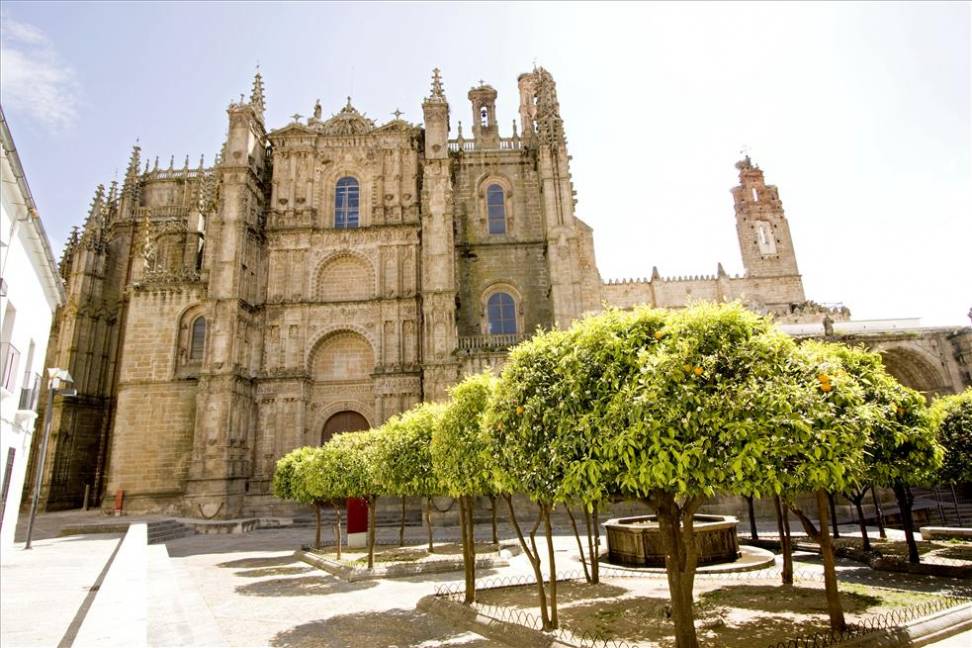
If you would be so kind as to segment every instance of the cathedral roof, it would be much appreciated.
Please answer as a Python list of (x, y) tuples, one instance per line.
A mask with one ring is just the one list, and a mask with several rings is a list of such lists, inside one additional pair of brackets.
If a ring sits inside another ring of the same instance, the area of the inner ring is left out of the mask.
[(354, 108), (351, 104), (350, 96), (348, 98), (348, 103), (342, 110), (323, 123), (322, 128), (322, 132), (326, 135), (344, 136), (365, 134), (373, 130), (375, 127), (374, 121), (365, 117)]

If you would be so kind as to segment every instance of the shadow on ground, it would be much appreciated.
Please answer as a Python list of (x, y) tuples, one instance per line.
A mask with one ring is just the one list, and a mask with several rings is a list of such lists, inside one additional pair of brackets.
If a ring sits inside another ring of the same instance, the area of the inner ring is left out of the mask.
[(375, 580), (368, 580), (351, 583), (339, 580), (331, 576), (305, 576), (294, 578), (278, 578), (254, 582), (235, 587), (236, 593), (249, 596), (274, 597), (317, 596), (343, 593), (376, 587), (379, 583)]
[(248, 578), (255, 578), (271, 576), (288, 576), (302, 574), (306, 574), (314, 569), (309, 566), (282, 566), (278, 567), (268, 567), (238, 571), (233, 575)]
[(393, 609), (385, 611), (343, 615), (299, 625), (278, 634), (270, 640), (269, 645), (278, 648), (345, 648), (349, 646), (394, 646), (398, 648), (488, 648), (500, 645), (473, 634), (459, 632), (443, 621), (431, 615), (415, 610)]
[[(827, 612), (827, 603), (824, 589), (795, 586), (763, 585), (732, 585), (701, 594), (698, 599), (702, 605), (708, 604), (746, 609), (767, 613), (789, 612), (803, 614)], [(852, 592), (841, 592), (841, 601), (844, 611), (848, 613), (858, 613), (881, 604), (883, 599), (874, 596)]]
[(215, 566), (225, 568), (269, 568), (295, 564), (299, 562), (291, 555), (260, 558), (249, 558), (241, 559), (219, 563)]

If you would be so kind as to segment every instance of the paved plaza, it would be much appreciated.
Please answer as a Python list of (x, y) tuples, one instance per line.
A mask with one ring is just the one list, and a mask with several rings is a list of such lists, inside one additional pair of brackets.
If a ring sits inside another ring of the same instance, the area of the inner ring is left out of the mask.
[[(2, 555), (0, 642), (4, 646), (229, 646), (430, 648), (434, 646), (477, 648), (502, 645), (471, 632), (459, 631), (440, 618), (417, 610), (415, 604), (442, 584), (462, 585), (462, 572), (349, 583), (313, 568), (294, 557), (294, 550), (312, 541), (314, 529), (305, 527), (257, 530), (246, 534), (189, 536), (158, 545), (146, 545), (144, 536), (125, 539), (121, 533), (54, 537), (63, 526), (115, 521), (96, 513), (71, 513), (41, 515), (33, 550), (24, 552), (22, 540)], [(844, 579), (871, 582), (887, 578), (932, 591), (954, 591), (955, 584), (945, 585), (935, 579), (883, 575), (850, 563), (842, 565)], [(564, 533), (554, 539), (559, 572), (579, 568), (573, 536)], [(479, 577), (522, 575), (531, 573), (525, 556), (519, 555), (501, 570), (480, 570)], [(945, 648), (972, 645), (972, 634), (966, 633), (935, 645)], [(380, 528), (379, 541), (396, 542), (398, 528)], [(423, 528), (408, 527), (408, 540), (420, 544), (425, 537)], [(819, 561), (803, 556), (800, 569), (819, 569)], [(442, 529), (440, 540), (455, 540), (455, 530)], [(477, 528), (479, 538), (489, 537), (488, 524)], [(514, 537), (510, 529), (500, 526), (502, 538)]]

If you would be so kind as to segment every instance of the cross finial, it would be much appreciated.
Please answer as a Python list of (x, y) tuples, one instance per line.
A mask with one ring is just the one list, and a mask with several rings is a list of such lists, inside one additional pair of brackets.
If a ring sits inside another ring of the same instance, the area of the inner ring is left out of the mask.
[(485, 85), (485, 83), (483, 79), (480, 79), (479, 81), (479, 85), (481, 86)]
[(291, 117), (294, 121), (294, 124), (298, 122), (302, 116), (302, 115), (298, 113), (294, 113)]
[(347, 96), (347, 102), (346, 107), (348, 108), (352, 108), (351, 97), (352, 96)]
[(396, 110), (390, 114), (394, 115), (396, 120), (400, 119), (401, 115), (403, 114), (400, 110), (396, 108)]

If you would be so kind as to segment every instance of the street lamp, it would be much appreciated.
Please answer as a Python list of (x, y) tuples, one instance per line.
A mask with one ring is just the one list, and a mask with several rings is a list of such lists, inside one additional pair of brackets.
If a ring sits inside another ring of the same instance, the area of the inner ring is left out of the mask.
[(77, 393), (73, 386), (74, 381), (67, 370), (49, 367), (48, 371), (50, 376), (48, 398), (47, 405), (45, 409), (43, 426), (44, 432), (39, 458), (36, 463), (36, 476), (27, 531), (25, 549), (31, 549), (31, 537), (37, 509), (51, 425), (51, 412), (53, 405), (55, 392), (60, 392), (63, 397), (75, 397)]

